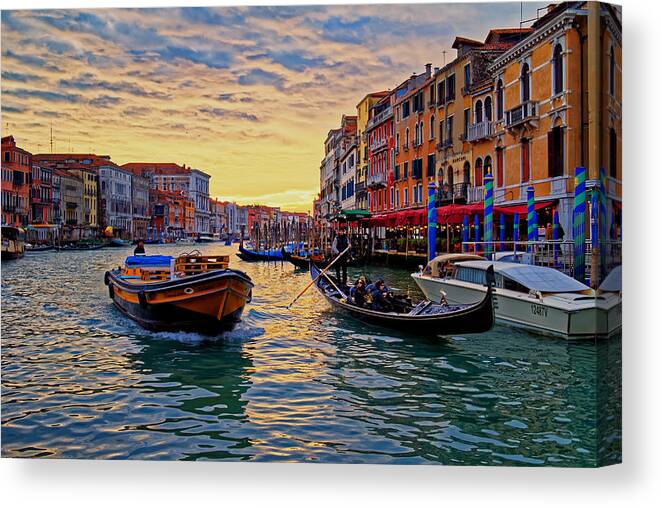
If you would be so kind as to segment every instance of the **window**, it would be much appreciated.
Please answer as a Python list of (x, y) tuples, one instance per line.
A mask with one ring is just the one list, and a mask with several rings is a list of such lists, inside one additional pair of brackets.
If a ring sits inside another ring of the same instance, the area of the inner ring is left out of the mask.
[(435, 117), (436, 116), (432, 115), (430, 120), (429, 131), (429, 140), (434, 139), (435, 135), (434, 129), (435, 127)]
[(419, 125), (417, 122), (415, 126), (414, 137), (414, 146), (416, 146), (419, 142)]
[(4, 153), (4, 161), (6, 162), (10, 162), (10, 153), (11, 152), (7, 151), (5, 152)]
[(408, 179), (408, 162), (404, 162), (403, 175), (403, 179)]
[(615, 87), (616, 71), (615, 52), (613, 46), (610, 51), (609, 66), (609, 91), (611, 96), (615, 96)]
[(497, 120), (502, 120), (504, 113), (504, 100), (503, 83), (500, 78), (497, 83), (496, 92), (496, 100), (497, 116)]
[(484, 112), (485, 120), (489, 122), (492, 121), (492, 100), (490, 96), (487, 96), (484, 101)]
[(481, 123), (483, 120), (483, 105), (481, 100), (478, 100), (475, 105), (475, 123)]
[(524, 63), (521, 69), (520, 82), (521, 98), (521, 102), (526, 102), (530, 100), (530, 78), (529, 67), (528, 63)]
[(452, 143), (453, 141), (453, 116), (449, 116), (447, 120), (447, 138), (448, 142)]
[(483, 164), (483, 162), (481, 158), (477, 158), (475, 162), (474, 173), (475, 171), (474, 178), (474, 186), (478, 187), (482, 186)]
[(407, 127), (405, 131), (405, 137), (404, 148), (408, 149), (409, 139), (409, 128)]
[(395, 149), (396, 148), (398, 151), (400, 144), (400, 136), (399, 131), (396, 135)]
[(465, 109), (464, 112), (463, 132), (463, 136), (464, 140), (467, 139), (468, 132), (468, 128), (470, 121), (470, 109)]
[(427, 157), (427, 177), (433, 177), (435, 173), (435, 154), (429, 154)]
[(454, 174), (453, 167), (451, 166), (449, 166), (447, 172), (447, 182), (450, 187), (452, 187), (454, 184)]
[(483, 174), (485, 175), (488, 173), (492, 174), (492, 161), (491, 156), (487, 155), (484, 160), (484, 169)]
[(432, 83), (429, 88), (429, 93), (430, 97), (429, 101), (430, 105), (434, 104), (436, 100), (435, 97), (435, 87)]
[(400, 169), (399, 165), (395, 165), (394, 168), (394, 180), (397, 181), (400, 179)]
[(529, 139), (525, 138), (521, 140), (521, 182), (525, 183), (530, 180), (530, 160), (529, 143)]
[(400, 196), (399, 189), (396, 189), (395, 192), (395, 204), (398, 209), (400, 205)]
[(559, 94), (563, 91), (564, 87), (563, 66), (563, 50), (561, 44), (556, 44), (554, 49), (552, 62), (553, 68), (553, 94), (555, 95)]
[(410, 114), (410, 104), (409, 99), (402, 104), (402, 116), (403, 118), (407, 118)]
[(413, 190), (413, 202), (414, 204), (418, 202), (418, 189), (417, 185), (414, 185)]
[(455, 99), (455, 75), (453, 74), (447, 78), (447, 101), (451, 101)]
[(470, 63), (469, 63), (464, 66), (464, 86), (466, 90), (470, 87)]
[(423, 141), (424, 143), (424, 122), (421, 121), (419, 127), (419, 143), (420, 145)]
[(390, 189), (390, 208), (393, 208), (394, 202), (394, 189), (392, 186)]
[(504, 173), (504, 149), (501, 147), (496, 149), (496, 166), (497, 164), (496, 173), (496, 187), (502, 187), (504, 183), (503, 177)]
[(611, 127), (609, 130), (609, 173), (612, 178), (617, 178), (617, 136), (614, 128)]
[(556, 177), (563, 176), (564, 172), (564, 134), (562, 126), (556, 126), (547, 134), (548, 152), (548, 177)]
[(437, 87), (438, 91), (437, 96), (438, 105), (441, 105), (445, 103), (445, 81), (442, 81), (438, 83)]
[(470, 164), (467, 160), (464, 164), (463, 171), (463, 183), (468, 184), (470, 184)]
[(440, 120), (439, 125), (439, 142), (440, 142), (442, 146), (444, 142), (444, 121), (442, 120)]
[(408, 205), (409, 197), (409, 190), (410, 189), (406, 188), (404, 190), (404, 204), (405, 206)]

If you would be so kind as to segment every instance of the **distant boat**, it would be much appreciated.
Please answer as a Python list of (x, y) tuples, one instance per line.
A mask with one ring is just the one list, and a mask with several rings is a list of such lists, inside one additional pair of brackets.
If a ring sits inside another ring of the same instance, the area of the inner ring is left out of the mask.
[(109, 296), (121, 311), (147, 329), (158, 331), (189, 331), (212, 335), (233, 329), (239, 321), (245, 306), (251, 300), (253, 283), (248, 275), (240, 271), (229, 268), (229, 256), (181, 256), (177, 258), (157, 255), (153, 256), (129, 256), (125, 261), (125, 266), (105, 273), (104, 282), (108, 287)]
[(213, 236), (206, 234), (199, 234), (196, 241), (200, 243), (213, 242), (214, 240)]
[(25, 250), (25, 234), (22, 229), (12, 226), (2, 226), (1, 231), (2, 238), (1, 253), (1, 258), (4, 260), (17, 259), (23, 257)]
[(281, 249), (273, 249), (261, 251), (258, 251), (247, 249), (241, 245), (239, 247), (239, 253), (236, 253), (238, 257), (245, 261), (253, 262), (258, 261), (284, 261)]
[(127, 240), (123, 240), (119, 238), (111, 238), (109, 241), (107, 246), (112, 247), (124, 247), (131, 246), (131, 241)]
[(55, 251), (55, 249), (54, 245), (26, 245), (25, 249), (25, 253), (28, 254)]

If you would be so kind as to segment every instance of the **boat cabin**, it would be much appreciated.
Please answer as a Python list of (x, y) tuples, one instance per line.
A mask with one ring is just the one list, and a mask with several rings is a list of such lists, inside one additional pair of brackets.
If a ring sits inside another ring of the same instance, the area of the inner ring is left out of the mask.
[(452, 277), (454, 272), (454, 264), (458, 262), (472, 260), (484, 260), (485, 258), (481, 255), (462, 253), (464, 254), (450, 253), (437, 256), (429, 262), (422, 272), (423, 275), (425, 275), (439, 278)]
[(590, 295), (594, 292), (587, 286), (557, 270), (546, 267), (515, 263), (481, 260), (470, 260), (455, 264), (453, 279), (460, 281), (481, 285), (486, 285), (485, 273), (488, 266), (494, 265), (496, 288), (504, 289), (527, 294), (534, 292), (542, 294), (561, 293), (578, 293)]

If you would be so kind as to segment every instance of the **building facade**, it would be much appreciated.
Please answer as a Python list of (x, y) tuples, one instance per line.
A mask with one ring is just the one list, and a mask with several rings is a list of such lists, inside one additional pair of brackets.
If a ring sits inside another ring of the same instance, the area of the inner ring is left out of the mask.
[(30, 185), (32, 169), (32, 154), (17, 146), (13, 136), (2, 137), (2, 223), (6, 225), (23, 226), (30, 224)]
[(147, 238), (151, 215), (150, 210), (150, 194), (149, 196), (150, 187), (149, 180), (142, 176), (135, 174), (131, 174), (131, 194), (132, 216), (131, 232), (134, 239), (143, 239)]
[(105, 227), (109, 226), (113, 228), (113, 234), (117, 237), (128, 239), (132, 238), (132, 226), (133, 222), (132, 207), (132, 173), (110, 162), (99, 166), (99, 174), (100, 190), (99, 197), (103, 220), (101, 225)]
[(53, 217), (52, 171), (50, 168), (41, 166), (33, 163), (32, 167), (30, 196), (31, 216), (31, 223), (42, 224), (52, 223)]
[(368, 161), (366, 182), (367, 186), (367, 206), (372, 213), (386, 210), (390, 205), (388, 198), (388, 186), (393, 184), (393, 174), (395, 151), (393, 109), (392, 105), (394, 94), (388, 93), (372, 106), (369, 111), (369, 119), (366, 126), (367, 151)]
[(205, 233), (207, 234), (211, 232), (210, 225), (209, 185), (210, 176), (199, 169), (191, 169), (189, 173), (189, 196), (193, 201), (195, 205), (195, 232), (198, 234)]
[(358, 142), (356, 166), (355, 187), (355, 209), (369, 210), (367, 179), (369, 171), (369, 160), (368, 148), (369, 142), (367, 132), (367, 125), (370, 118), (370, 110), (375, 104), (388, 95), (388, 91), (381, 91), (368, 94), (356, 105), (357, 121), (357, 134)]

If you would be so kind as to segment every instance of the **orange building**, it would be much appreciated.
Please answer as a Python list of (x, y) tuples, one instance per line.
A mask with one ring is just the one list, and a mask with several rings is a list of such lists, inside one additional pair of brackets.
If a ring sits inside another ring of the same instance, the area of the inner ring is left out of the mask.
[(149, 192), (149, 196), (151, 212), (151, 219), (148, 231), (148, 237), (152, 238), (183, 238), (194, 234), (195, 226), (194, 214), (195, 210), (194, 202), (189, 198), (180, 192), (152, 188)]
[(17, 146), (13, 136), (2, 137), (2, 221), (3, 225), (25, 226), (30, 223), (30, 186), (32, 166), (32, 154)]

